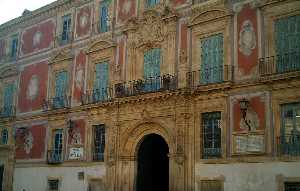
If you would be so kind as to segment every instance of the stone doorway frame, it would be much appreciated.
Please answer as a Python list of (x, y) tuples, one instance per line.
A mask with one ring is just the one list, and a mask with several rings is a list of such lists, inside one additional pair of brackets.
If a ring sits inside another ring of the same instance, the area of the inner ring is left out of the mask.
[(162, 137), (168, 146), (169, 150), (169, 155), (168, 153), (169, 161), (169, 190), (177, 190), (174, 188), (178, 170), (177, 169), (184, 166), (176, 161), (178, 156), (175, 151), (176, 146), (174, 136), (171, 135), (174, 133), (170, 128), (165, 128), (164, 125), (154, 122), (146, 122), (137, 125), (132, 129), (131, 129), (125, 133), (124, 137), (121, 142), (122, 148), (121, 146), (120, 165), (120, 171), (119, 186), (120, 190), (125, 191), (136, 191), (136, 185), (137, 167), (138, 169), (137, 162), (137, 156), (139, 148), (141, 144), (146, 136), (152, 134), (156, 134)]

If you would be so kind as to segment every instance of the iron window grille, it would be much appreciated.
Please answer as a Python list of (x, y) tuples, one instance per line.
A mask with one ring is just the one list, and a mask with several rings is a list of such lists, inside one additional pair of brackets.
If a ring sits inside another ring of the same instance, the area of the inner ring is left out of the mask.
[(212, 112), (210, 113), (203, 113), (202, 116), (202, 122), (203, 126), (202, 131), (202, 158), (206, 159), (213, 158), (220, 158), (221, 156), (221, 128), (220, 124), (221, 118), (221, 112)]
[(48, 190), (51, 191), (58, 191), (59, 189), (59, 180), (58, 179), (54, 179), (52, 180), (48, 180)]
[(300, 191), (300, 182), (285, 182), (284, 185), (284, 191)]
[(94, 128), (94, 143), (93, 160), (96, 161), (104, 161), (104, 157), (105, 143), (105, 127), (102, 123), (101, 125), (95, 125)]

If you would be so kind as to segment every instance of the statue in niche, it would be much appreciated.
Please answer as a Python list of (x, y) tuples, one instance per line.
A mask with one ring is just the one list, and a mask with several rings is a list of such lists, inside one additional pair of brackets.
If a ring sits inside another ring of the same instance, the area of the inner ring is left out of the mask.
[(71, 137), (71, 144), (81, 144), (82, 143), (81, 139), (81, 135), (79, 129), (77, 128), (74, 130), (73, 131), (71, 135), (72, 139)]
[(254, 108), (248, 107), (247, 110), (243, 111), (242, 112), (242, 117), (240, 121), (240, 129), (242, 129), (246, 131), (256, 131), (259, 127), (259, 118), (257, 114), (253, 109)]
[(33, 140), (34, 140), (31, 132), (29, 131), (27, 131), (24, 138), (24, 149), (27, 155), (28, 154), (30, 153), (33, 146)]
[(39, 91), (39, 79), (37, 75), (33, 75), (31, 78), (27, 87), (26, 96), (27, 99), (32, 101), (36, 99), (38, 95)]
[(256, 45), (256, 35), (253, 26), (252, 22), (249, 20), (245, 20), (242, 25), (241, 28), (239, 35), (239, 51), (243, 53), (246, 56), (250, 56), (252, 53), (253, 49), (255, 49)]

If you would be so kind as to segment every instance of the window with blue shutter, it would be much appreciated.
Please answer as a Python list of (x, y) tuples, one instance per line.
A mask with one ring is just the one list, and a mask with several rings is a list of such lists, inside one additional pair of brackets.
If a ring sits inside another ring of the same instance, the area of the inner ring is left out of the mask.
[(17, 36), (12, 38), (11, 47), (11, 52), (10, 57), (12, 58), (16, 58), (17, 54), (18, 46), (18, 37)]
[(201, 40), (201, 56), (200, 77), (200, 84), (204, 84), (215, 83), (221, 82), (223, 79), (223, 34), (218, 34), (202, 39)]
[(4, 143), (4, 145), (8, 143), (8, 130), (7, 129), (3, 129), (1, 133), (2, 143), (3, 145)]
[(105, 142), (105, 125), (101, 124), (103, 125), (97, 125), (93, 126), (94, 128), (94, 145), (93, 160), (98, 161), (104, 161)]
[(8, 117), (12, 115), (13, 113), (13, 101), (15, 88), (14, 84), (9, 84), (4, 87), (3, 102), (4, 100), (2, 114), (4, 117)]
[(61, 161), (62, 159), (63, 142), (63, 130), (61, 129), (57, 129), (54, 131), (53, 150), (52, 155), (52, 159), (56, 161)]
[(158, 4), (160, 0), (146, 0), (146, 8), (150, 8)]
[(93, 101), (103, 101), (108, 99), (108, 95), (109, 73), (109, 69), (108, 62), (102, 62), (95, 65), (95, 78), (93, 90)]
[(160, 89), (160, 74), (161, 54), (161, 49), (159, 48), (155, 48), (149, 50), (144, 53), (144, 69), (145, 87), (145, 91), (154, 91)]
[(63, 25), (62, 36), (61, 40), (64, 41), (69, 41), (71, 36), (70, 37), (71, 25), (71, 15), (65, 15), (67, 16), (63, 16)]
[(104, 1), (100, 3), (100, 32), (102, 33), (107, 32), (109, 28), (108, 27), (108, 23), (109, 25), (108, 20), (108, 3)]
[(66, 105), (66, 100), (67, 94), (66, 96), (67, 91), (68, 81), (68, 73), (65, 71), (63, 71), (56, 74), (55, 85), (55, 97), (53, 101), (53, 104), (55, 108), (59, 108), (67, 106)]
[(290, 104), (286, 104), (282, 105), (281, 116), (282, 116), (281, 123), (281, 130), (280, 143), (279, 141), (280, 147), (279, 146), (280, 152), (280, 154), (287, 155), (300, 156), (300, 103), (294, 103)]
[(206, 113), (202, 114), (203, 125), (202, 130), (202, 137), (203, 143), (202, 158), (206, 159), (211, 158), (216, 158), (221, 157), (221, 131), (220, 124), (221, 116), (221, 112), (213, 112), (209, 113)]
[(300, 15), (295, 15), (297, 16), (292, 16), (276, 20), (275, 23), (275, 40), (276, 60), (277, 72), (280, 73), (298, 70), (300, 69), (300, 56), (299, 58), (300, 52)]

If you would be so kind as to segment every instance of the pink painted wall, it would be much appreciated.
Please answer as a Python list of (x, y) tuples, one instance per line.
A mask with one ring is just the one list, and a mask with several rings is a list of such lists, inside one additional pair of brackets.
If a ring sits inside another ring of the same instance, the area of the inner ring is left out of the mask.
[(91, 7), (89, 6), (85, 6), (81, 8), (80, 8), (78, 12), (77, 11), (76, 22), (76, 37), (81, 37), (86, 35), (90, 32), (91, 28)]
[[(16, 139), (17, 144), (16, 153), (15, 152), (16, 159), (40, 159), (44, 158), (45, 150), (46, 130), (46, 129), (45, 125), (32, 125), (32, 126), (27, 129), (29, 129), (27, 135), (21, 134), (21, 132), (17, 130), (16, 135)], [(28, 151), (26, 151), (26, 146), (28, 149)]]
[(87, 59), (87, 57), (84, 51), (82, 50), (78, 52), (75, 59), (75, 74), (73, 82), (73, 88), (74, 86), (73, 93), (73, 100), (75, 104), (77, 104), (81, 102), (81, 97), (84, 91), (85, 72), (85, 68)]
[[(238, 41), (238, 68), (240, 73), (244, 75), (249, 75), (252, 71), (253, 73), (253, 68), (257, 65), (258, 59), (258, 46), (257, 17), (256, 8), (251, 8), (250, 5), (245, 5), (242, 10), (238, 13), (237, 17)], [(250, 47), (249, 52), (245, 54), (245, 51), (241, 48), (241, 44), (244, 40), (240, 38), (243, 36), (243, 32), (244, 34), (244, 38), (245, 46), (246, 46)], [(244, 27), (246, 23), (251, 23), (250, 27), (248, 27), (254, 29), (252, 30), (247, 29)], [(254, 38), (249, 34), (253, 33), (255, 36)], [(250, 43), (246, 42), (249, 41)]]
[[(20, 87), (18, 99), (18, 110), (21, 112), (27, 112), (36, 110), (41, 109), (43, 102), (44, 99), (46, 99), (47, 93), (48, 70), (48, 65), (46, 61), (30, 65), (25, 67), (21, 74), (20, 81)], [(29, 89), (32, 88), (32, 90)]]
[(52, 44), (53, 45), (55, 37), (55, 24), (53, 20), (48, 20), (48, 21), (41, 23), (40, 23), (29, 28), (24, 30), (22, 34), (21, 41), (21, 55), (25, 55), (28, 54), (45, 49), (50, 48)]
[(123, 23), (132, 17), (136, 16), (136, 0), (118, 0), (117, 18), (117, 23), (121, 24), (122, 23)]

